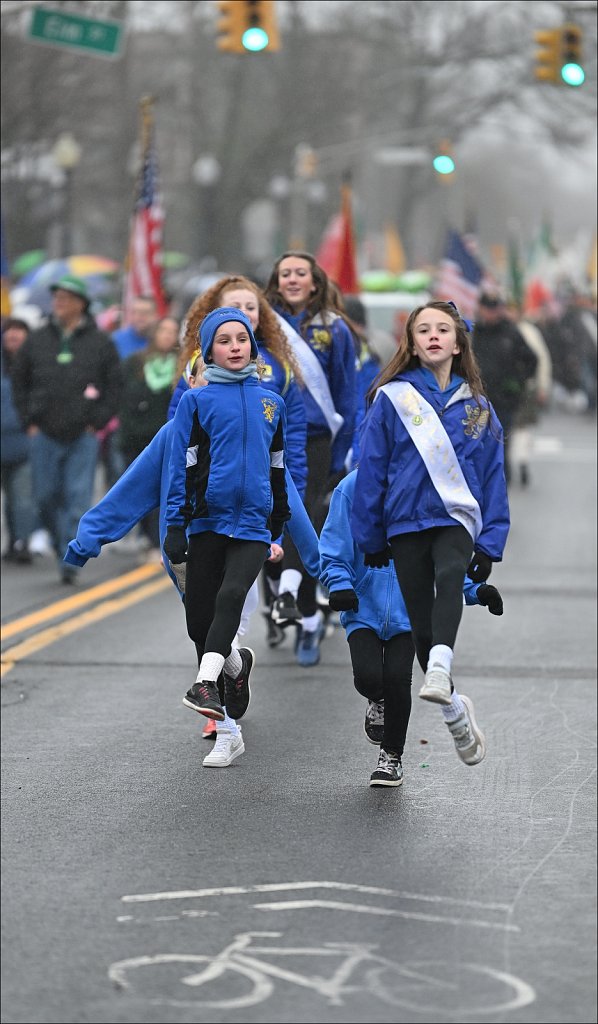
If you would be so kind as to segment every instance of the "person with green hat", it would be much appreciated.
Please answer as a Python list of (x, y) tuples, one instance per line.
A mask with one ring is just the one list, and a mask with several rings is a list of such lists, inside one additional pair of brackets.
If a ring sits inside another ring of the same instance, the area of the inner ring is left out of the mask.
[(41, 525), (49, 532), (58, 559), (61, 578), (64, 583), (75, 582), (77, 569), (62, 564), (63, 555), (81, 517), (92, 504), (99, 445), (97, 433), (117, 413), (121, 388), (119, 356), (109, 335), (99, 330), (89, 311), (90, 299), (85, 282), (74, 275), (65, 275), (50, 286), (52, 297), (52, 313), (48, 321), (30, 335), (19, 351), (13, 370), (13, 388), (15, 404), (30, 437), (34, 496)]

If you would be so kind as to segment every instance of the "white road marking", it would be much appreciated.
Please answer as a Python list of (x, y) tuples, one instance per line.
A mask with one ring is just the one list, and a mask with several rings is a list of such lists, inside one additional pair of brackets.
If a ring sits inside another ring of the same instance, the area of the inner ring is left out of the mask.
[(348, 911), (358, 913), (387, 916), (395, 916), (403, 918), (436, 923), (446, 923), (454, 925), (465, 925), (469, 927), (476, 927), (519, 932), (519, 926), (498, 924), (470, 918), (460, 918), (392, 909), (367, 905), (321, 900), (304, 900), (302, 901), (289, 901), (276, 903), (254, 904), (255, 909), (266, 911), (282, 911), (318, 908), (323, 909)]
[(439, 895), (417, 894), (383, 888), (348, 883), (325, 881), (307, 881), (303, 882), (258, 884), (249, 886), (234, 886), (189, 890), (168, 891), (125, 895), (120, 898), (123, 903), (135, 903), (194, 898), (193, 899), (258, 893), (294, 891), (313, 889), (331, 889), (348, 892), (352, 892), (442, 904), (476, 907), (486, 910), (509, 911), (511, 905), (500, 903), (484, 903), (480, 901), (465, 900)]

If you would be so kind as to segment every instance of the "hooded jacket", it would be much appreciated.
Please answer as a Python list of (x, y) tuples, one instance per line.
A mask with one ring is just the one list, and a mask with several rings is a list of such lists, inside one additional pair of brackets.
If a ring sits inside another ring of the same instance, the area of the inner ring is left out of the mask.
[[(91, 558), (99, 557), (103, 545), (120, 540), (145, 516), (157, 507), (160, 511), (160, 540), (162, 546), (166, 535), (166, 507), (169, 483), (169, 465), (174, 425), (170, 420), (158, 432), (150, 443), (98, 503), (84, 514), (79, 523), (76, 537), (69, 544), (64, 559), (66, 563), (81, 567)], [(286, 481), (291, 516), (288, 529), (307, 571), (314, 576), (318, 573), (319, 560), (317, 536), (288, 471)], [(172, 572), (168, 558), (164, 555), (163, 562), (173, 581), (177, 586), (176, 575)]]
[[(304, 496), (307, 480), (307, 471), (306, 450), (307, 428), (305, 408), (302, 392), (292, 375), (290, 368), (283, 366), (273, 355), (268, 348), (258, 340), (258, 351), (266, 366), (266, 374), (259, 380), (263, 387), (280, 395), (284, 399), (286, 410), (286, 465), (300, 494)], [(184, 374), (182, 375), (173, 393), (168, 409), (168, 419), (173, 418), (181, 396), (190, 388)]]
[[(363, 554), (351, 536), (350, 523), (358, 471), (352, 470), (337, 486), (332, 494), (328, 514), (319, 539), (320, 561), (320, 581), (331, 592), (353, 588), (359, 600), (359, 610), (340, 612), (340, 621), (348, 636), (356, 629), (365, 628), (373, 631), (381, 640), (386, 641), (397, 634), (411, 631), (411, 626), (392, 561), (387, 567), (373, 569), (365, 566)], [(464, 585), (464, 602), (469, 605), (479, 604), (477, 594), (478, 586), (466, 577)]]
[[(356, 354), (352, 333), (342, 318), (335, 314), (328, 314), (325, 323), (320, 316), (316, 316), (303, 331), (302, 326), (307, 317), (306, 311), (294, 316), (280, 307), (275, 309), (299, 335), (304, 338), (320, 362), (329, 387), (335, 410), (343, 417), (343, 424), (337, 434), (332, 446), (331, 473), (339, 472), (344, 468), (345, 460), (352, 443), (357, 403)], [(330, 429), (322, 410), (309, 391), (305, 389), (303, 394), (307, 418), (307, 437), (329, 435)]]
[[(457, 520), (450, 515), (433, 484), (425, 464), (389, 396), (393, 381), (378, 391), (364, 423), (351, 524), (352, 533), (361, 550), (372, 553), (383, 550), (392, 536), (441, 526), (457, 526)], [(422, 367), (401, 372), (394, 380), (410, 383), (435, 410), (452, 444), (467, 485), (480, 507), (482, 528), (475, 541), (476, 549), (483, 551), (494, 561), (501, 561), (510, 523), (504, 464), (504, 446), (501, 426), (491, 405), (484, 400), (479, 403), (473, 399), (468, 385), (454, 374), (446, 391), (440, 390), (433, 374)]]
[(214, 382), (183, 394), (174, 416), (169, 490), (166, 515), (167, 526), (188, 526), (190, 534), (209, 531), (240, 539), (269, 542), (279, 536), (290, 515), (287, 498), (284, 469), (284, 451), (286, 418), (284, 402), (279, 396), (262, 388), (255, 375), (226, 383)]

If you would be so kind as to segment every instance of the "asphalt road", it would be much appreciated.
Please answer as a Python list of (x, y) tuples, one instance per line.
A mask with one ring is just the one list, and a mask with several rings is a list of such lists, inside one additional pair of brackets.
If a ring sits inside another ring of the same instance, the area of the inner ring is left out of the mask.
[[(415, 698), (400, 790), (373, 790), (367, 785), (377, 752), (363, 737), (363, 700), (353, 691), (346, 640), (339, 627), (325, 640), (317, 669), (301, 670), (295, 662), (290, 641), (270, 652), (259, 615), (247, 639), (257, 654), (251, 705), (243, 724), (246, 753), (225, 770), (203, 768), (202, 719), (180, 703), (196, 671), (180, 604), (168, 588), (107, 615), (110, 608), (86, 620), (80, 607), (63, 610), (58, 622), (73, 629), (43, 634), (44, 646), (24, 648), (2, 679), (3, 1022), (340, 1022), (595, 1022), (595, 908), (596, 440), (594, 420), (550, 415), (543, 420), (529, 489), (511, 488), (512, 529), (504, 562), (492, 574), (506, 602), (502, 619), (481, 608), (465, 609), (455, 663), (456, 686), (472, 697), (488, 743), (487, 759), (473, 769), (460, 763), (438, 709)], [(52, 561), (42, 560), (30, 567), (5, 567), (2, 583), (4, 626), (74, 595), (59, 584)], [(135, 569), (134, 556), (107, 552), (85, 569), (76, 600), (96, 585)], [(3, 643), (5, 662), (12, 655), (24, 636), (14, 634)], [(26, 639), (52, 627), (47, 621), (25, 630)]]

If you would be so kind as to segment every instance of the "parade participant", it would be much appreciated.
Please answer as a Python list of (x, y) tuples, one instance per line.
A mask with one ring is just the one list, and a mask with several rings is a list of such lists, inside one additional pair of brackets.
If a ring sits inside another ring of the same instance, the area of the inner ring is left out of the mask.
[[(370, 779), (370, 786), (399, 786), (403, 780), (402, 759), (411, 709), (411, 686), (414, 649), (409, 620), (393, 565), (375, 569), (366, 567), (363, 555), (351, 535), (350, 524), (357, 474), (354, 469), (337, 486), (333, 492), (327, 517), (319, 539), (321, 581), (328, 591), (330, 608), (338, 612), (349, 643), (355, 689), (368, 700), (364, 726), (367, 740), (382, 747), (379, 762)], [(450, 705), (440, 708), (453, 738), (458, 755), (466, 765), (480, 764), (485, 755), (485, 738), (476, 723), (472, 700), (453, 689)], [(466, 576), (463, 591), (466, 603), (487, 606), (492, 614), (501, 615), (503, 611), (502, 599), (496, 588), (485, 583), (475, 584)], [(387, 757), (387, 751), (393, 751), (396, 758)]]
[[(331, 285), (326, 274), (311, 254), (303, 252), (286, 252), (276, 261), (266, 288), (266, 296), (275, 309), (302, 338), (318, 361), (319, 387), (304, 390), (307, 419), (307, 459), (308, 473), (305, 504), (316, 530), (323, 520), (323, 510), (330, 477), (343, 472), (346, 458), (352, 442), (356, 405), (355, 346), (351, 331), (333, 301)], [(317, 605), (317, 581), (303, 574), (297, 560), (291, 565), (291, 553), (287, 552), (288, 576), (284, 572), (280, 585), (281, 594), (272, 611), (275, 621), (283, 622), (294, 616), (296, 604), (301, 614), (296, 650), (297, 662), (304, 667), (311, 667), (320, 660), (320, 642), (324, 633), (323, 616)]]
[[(392, 557), (412, 629), (417, 657), (426, 677), (419, 694), (420, 698), (449, 706), (452, 700), (452, 658), (463, 606), (463, 584), (466, 573), (474, 583), (485, 582), (494, 563), (501, 560), (509, 529), (509, 513), (504, 467), (502, 428), (490, 403), (485, 398), (466, 326), (452, 303), (432, 302), (411, 312), (397, 354), (380, 374), (370, 393), (373, 403), (364, 422), (351, 525), (353, 537), (364, 554), (365, 565), (374, 568), (387, 565)], [(387, 757), (398, 764), (398, 754), (385, 750)]]
[[(204, 317), (217, 306), (230, 306), (241, 309), (249, 318), (258, 346), (260, 369), (260, 381), (263, 386), (281, 395), (286, 406), (286, 464), (299, 492), (303, 497), (307, 478), (306, 446), (307, 430), (305, 407), (302, 395), (303, 379), (298, 361), (277, 316), (256, 284), (241, 275), (228, 275), (218, 281), (195, 300), (186, 316), (182, 355), (179, 362), (182, 375), (170, 403), (169, 414), (173, 416), (181, 394), (186, 390), (185, 369), (197, 349), (197, 333)], [(279, 583), (285, 564), (281, 561), (275, 562), (265, 561), (263, 574), (268, 646), (274, 647), (284, 639), (284, 634), (279, 626), (272, 621), (271, 609), (279, 590)], [(297, 620), (301, 614), (295, 608)]]
[[(91, 558), (98, 557), (104, 545), (120, 540), (148, 513), (159, 508), (161, 542), (166, 536), (165, 513), (169, 482), (169, 466), (172, 438), (173, 421), (168, 421), (158, 432), (150, 443), (101, 500), (82, 517), (75, 538), (69, 543), (65, 557), (66, 564), (81, 567)], [(244, 715), (250, 700), (249, 673), (243, 669), (233, 678), (224, 673), (219, 680), (219, 688), (223, 688), (225, 719), (214, 724), (210, 719), (202, 735), (217, 740), (214, 748), (204, 760), (204, 766), (226, 767), (244, 751), (236, 741), (241, 732), (237, 723)], [(309, 573), (317, 573), (319, 561), (317, 538), (291, 477), (286, 470), (286, 483), (291, 514), (289, 531)], [(185, 592), (186, 562), (174, 567), (165, 556), (164, 565), (183, 600)], [(258, 600), (250, 591), (241, 613), (236, 642), (245, 635), (249, 618)], [(201, 361), (199, 356), (191, 366), (188, 378), (189, 387), (194, 388), (206, 383), (200, 375)], [(255, 664), (250, 648), (240, 649), (245, 665)], [(280, 546), (272, 544), (270, 558), (280, 558)], [(216, 730), (205, 731), (215, 724)]]
[(167, 535), (163, 547), (173, 566), (187, 561), (185, 609), (189, 636), (194, 641), (200, 662), (198, 676), (182, 703), (207, 717), (219, 720), (225, 718), (216, 683), (222, 669), (234, 677), (244, 668), (241, 655), (232, 646), (246, 596), (267, 557), (272, 540), (278, 539), (289, 516), (284, 464), (285, 412), (283, 399), (260, 386), (256, 370), (258, 347), (248, 317), (235, 307), (221, 307), (208, 314), (200, 326), (200, 344), (208, 386), (184, 393), (174, 416), (167, 513)]

